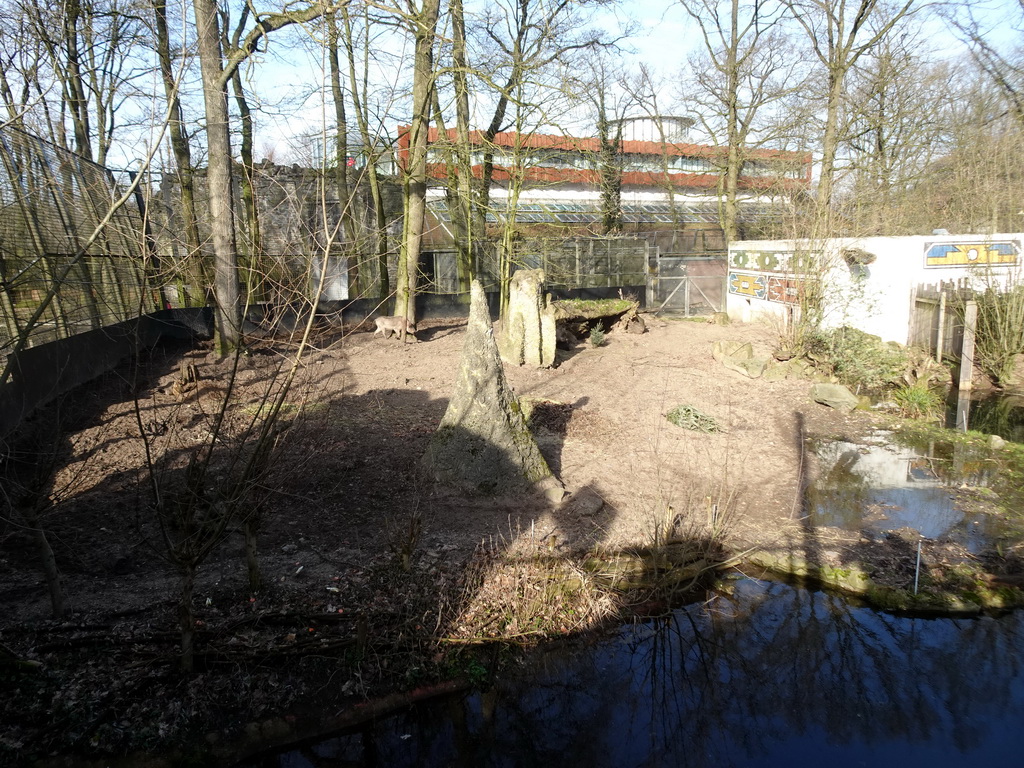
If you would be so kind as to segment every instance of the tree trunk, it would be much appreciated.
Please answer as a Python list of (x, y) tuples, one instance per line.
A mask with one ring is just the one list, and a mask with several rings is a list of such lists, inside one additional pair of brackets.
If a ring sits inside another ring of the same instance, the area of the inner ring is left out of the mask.
[(834, 188), (835, 167), (839, 141), (839, 114), (845, 77), (845, 69), (837, 67), (829, 73), (829, 90), (826, 108), (826, 118), (822, 141), (822, 161), (818, 192), (818, 205), (823, 210), (828, 210), (831, 205)]
[[(453, 36), (452, 54), (454, 67), (453, 80), (455, 91), (456, 121), (456, 185), (454, 205), (458, 207), (458, 217), (452, 209), (453, 222), (457, 222), (462, 237), (456, 245), (458, 252), (458, 278), (460, 291), (468, 291), (477, 273), (476, 253), (483, 240), (483, 228), (474, 227), (474, 219), (472, 211), (472, 177), (469, 134), (470, 119), (468, 69), (464, 12), (462, 0), (450, 0), (450, 13), (452, 18)], [(450, 201), (449, 208), (454, 208)]]
[[(406, 318), (410, 324), (415, 324), (415, 300), (424, 223), (427, 182), (427, 159), (429, 120), (433, 82), (433, 60), (434, 40), (440, 0), (423, 0), (422, 8), (413, 21), (415, 42), (413, 85), (413, 110), (410, 131), (408, 163), (404, 176), (404, 236), (400, 257), (395, 314)], [(405, 329), (400, 335), (405, 341)]]
[[(343, 245), (348, 266), (347, 270), (350, 295), (357, 289), (361, 296), (363, 292), (360, 275), (361, 259), (356, 258), (358, 226), (353, 204), (355, 199), (350, 184), (347, 118), (338, 50), (340, 38), (336, 11), (326, 13), (329, 40), (328, 55), (332, 97), (335, 121), (335, 183), (337, 192), (341, 232), (344, 236)], [(337, 234), (330, 241), (337, 240)]]
[(64, 5), (64, 27), (63, 31), (66, 61), (66, 71), (63, 76), (65, 90), (75, 138), (75, 151), (88, 159), (92, 160), (92, 153), (90, 124), (85, 86), (81, 70), (81, 52), (79, 48), (79, 23), (82, 13), (82, 9), (79, 0), (69, 0)]
[(245, 279), (248, 295), (257, 297), (261, 295), (260, 283), (263, 279), (263, 254), (261, 225), (257, 197), (254, 187), (253, 122), (248, 100), (245, 94), (240, 71), (235, 69), (231, 78), (232, 89), (241, 124), (241, 140), (239, 148), (242, 172), (240, 182), (244, 220), (248, 236), (249, 245)]
[(598, 170), (600, 181), (602, 228), (602, 233), (607, 234), (620, 231), (622, 224), (621, 195), (622, 177), (620, 164), (621, 122), (616, 123), (617, 127), (613, 136), (605, 102), (603, 88), (598, 95), (598, 111), (597, 126), (599, 147), (598, 158)]
[(193, 604), (196, 570), (196, 566), (190, 562), (182, 565), (178, 612), (180, 635), (180, 653), (179, 670), (187, 675), (194, 671), (194, 653), (195, 619)]
[(724, 196), (722, 222), (726, 245), (737, 238), (737, 220), (738, 216), (737, 195), (741, 164), (741, 140), (738, 109), (739, 89), (739, 76), (737, 56), (739, 44), (739, 0), (732, 0), (730, 20), (730, 43), (726, 52), (727, 102), (727, 133), (728, 141), (724, 185)]
[(32, 530), (33, 536), (42, 567), (50, 598), (52, 614), (54, 618), (62, 618), (68, 613), (60, 574), (56, 558), (45, 531), (42, 527), (37, 513), (33, 510), (25, 510), (22, 515), (27, 526)]
[(245, 559), (247, 568), (249, 588), (251, 593), (258, 593), (263, 588), (263, 579), (258, 558), (258, 534), (262, 517), (256, 511), (246, 517), (243, 526), (245, 549)]
[(387, 220), (380, 180), (376, 163), (380, 156), (375, 135), (371, 132), (368, 117), (361, 96), (365, 89), (359, 87), (355, 57), (356, 46), (353, 37), (351, 19), (346, 5), (341, 11), (344, 28), (344, 40), (349, 68), (349, 82), (352, 100), (367, 162), (366, 171), (373, 209), (374, 223), (374, 251), (377, 257), (378, 271), (378, 295), (383, 302), (390, 294), (390, 286), (388, 258)]
[(536, 488), (543, 491), (554, 501), (560, 501), (564, 494), (563, 485), (554, 478), (528, 427), (520, 406), (506, 380), (494, 336), (485, 293), (479, 281), (473, 281), (471, 291), (470, 314), (458, 379), (447, 409), (423, 459), (424, 468), (436, 481), (454, 486), (470, 494), (501, 495), (520, 493)]
[(222, 76), (221, 39), (218, 28), (217, 6), (215, 0), (193, 0), (207, 127), (208, 162), (207, 181), (215, 271), (215, 321), (218, 351), (224, 355), (241, 344), (241, 294), (239, 288), (235, 227), (232, 208), (232, 172), (226, 84)]
[(196, 259), (199, 267), (196, 271), (196, 277), (202, 277), (204, 272), (200, 250), (201, 243), (194, 199), (194, 175), (189, 142), (184, 128), (183, 117), (174, 71), (167, 20), (166, 0), (152, 0), (155, 20), (156, 49), (165, 95), (169, 105), (170, 120), (167, 126), (175, 162), (181, 215), (189, 259)]

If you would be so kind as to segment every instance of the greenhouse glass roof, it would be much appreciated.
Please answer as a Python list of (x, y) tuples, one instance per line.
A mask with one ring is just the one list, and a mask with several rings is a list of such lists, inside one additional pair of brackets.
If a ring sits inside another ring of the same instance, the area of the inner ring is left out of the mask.
[[(667, 202), (625, 203), (621, 205), (623, 223), (719, 223), (719, 210), (717, 203), (697, 202), (676, 202), (674, 206), (676, 214), (672, 213), (673, 205)], [(600, 204), (596, 202), (532, 201), (520, 203), (516, 208), (516, 221), (520, 223), (555, 224), (587, 224), (600, 222), (602, 215)], [(753, 204), (740, 202), (740, 218), (745, 221), (777, 217), (780, 212), (779, 207), (762, 203)], [(444, 222), (451, 222), (446, 200), (432, 200), (427, 206), (433, 215)], [(504, 220), (507, 213), (504, 200), (496, 200), (491, 202), (491, 210), (486, 217), (489, 224)]]

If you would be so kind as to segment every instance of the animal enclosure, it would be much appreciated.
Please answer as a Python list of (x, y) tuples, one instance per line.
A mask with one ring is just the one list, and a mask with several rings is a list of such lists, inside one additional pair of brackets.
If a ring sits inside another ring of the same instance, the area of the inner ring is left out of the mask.
[(26, 348), (130, 319), (159, 308), (154, 294), (149, 289), (145, 272), (146, 248), (144, 222), (136, 199), (114, 208), (122, 193), (109, 170), (28, 134), (9, 127), (0, 128), (0, 336), (0, 354), (11, 352), (22, 337)]

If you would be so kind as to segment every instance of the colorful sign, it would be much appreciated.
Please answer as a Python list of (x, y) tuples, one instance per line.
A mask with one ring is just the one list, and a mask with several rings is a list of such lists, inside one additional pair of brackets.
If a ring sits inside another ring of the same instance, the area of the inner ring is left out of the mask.
[(787, 273), (800, 273), (809, 271), (813, 266), (815, 255), (807, 252), (781, 251), (740, 251), (731, 251), (729, 255), (731, 268), (754, 270), (764, 272)]
[(759, 275), (744, 273), (730, 272), (729, 277), (729, 292), (734, 294), (748, 296), (755, 298), (762, 299), (766, 297), (766, 291), (767, 277), (763, 275)]
[(767, 299), (771, 301), (790, 304), (800, 304), (802, 292), (803, 294), (804, 281), (800, 279), (777, 277), (773, 276), (768, 278), (767, 291)]
[(1016, 241), (976, 242), (925, 244), (925, 267), (965, 267), (979, 265), (1013, 265), (1017, 264), (1020, 247)]

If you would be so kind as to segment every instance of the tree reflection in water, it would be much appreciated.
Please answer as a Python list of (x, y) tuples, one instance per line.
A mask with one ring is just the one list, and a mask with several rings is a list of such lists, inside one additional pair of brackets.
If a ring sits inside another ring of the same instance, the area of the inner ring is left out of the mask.
[(1024, 614), (969, 620), (930, 620), (895, 617), (851, 605), (836, 596), (745, 579), (729, 594), (675, 612), (670, 618), (623, 627), (613, 638), (546, 651), (492, 691), (428, 704), (347, 735), (263, 761), (260, 766), (710, 766), (899, 764), (902, 768), (988, 762), (1003, 759), (1014, 765), (1024, 741), (1024, 682), (1020, 676)]

